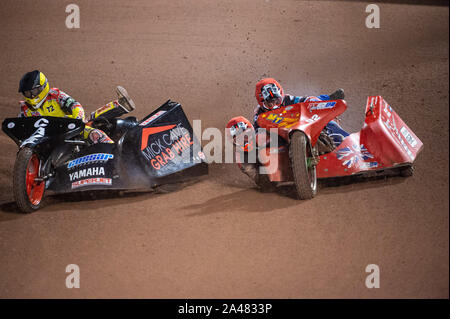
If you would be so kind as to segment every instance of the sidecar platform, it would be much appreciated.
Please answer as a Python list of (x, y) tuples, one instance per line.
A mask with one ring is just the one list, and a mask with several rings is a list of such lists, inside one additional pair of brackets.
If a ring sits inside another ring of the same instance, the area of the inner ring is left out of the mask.
[(423, 149), (423, 144), (420, 140), (381, 96), (372, 96), (367, 99), (365, 123), (361, 131), (350, 135), (344, 139), (342, 143), (332, 152), (320, 156), (320, 160), (316, 168), (317, 178), (326, 178), (357, 175), (357, 174), (372, 175), (406, 167), (411, 166), (419, 152)]

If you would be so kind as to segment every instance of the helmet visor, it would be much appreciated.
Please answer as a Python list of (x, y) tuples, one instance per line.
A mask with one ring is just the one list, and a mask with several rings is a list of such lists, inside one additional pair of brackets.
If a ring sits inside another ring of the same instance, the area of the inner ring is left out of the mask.
[(278, 96), (274, 96), (274, 97), (268, 99), (263, 102), (264, 106), (269, 109), (271, 109), (275, 107), (279, 107), (280, 106), (282, 102), (282, 98)]
[(233, 140), (233, 144), (241, 146), (246, 145), (251, 138), (254, 133), (253, 131), (246, 123), (242, 122), (238, 122), (230, 128), (230, 134)]
[(27, 90), (23, 92), (23, 95), (27, 98), (33, 98), (37, 96), (43, 91), (44, 87), (45, 86), (38, 86), (31, 89), (32, 90)]
[(276, 106), (280, 106), (282, 102), (282, 96), (279, 88), (273, 83), (270, 83), (261, 88), (261, 95), (263, 99), (264, 106), (269, 109), (271, 109)]

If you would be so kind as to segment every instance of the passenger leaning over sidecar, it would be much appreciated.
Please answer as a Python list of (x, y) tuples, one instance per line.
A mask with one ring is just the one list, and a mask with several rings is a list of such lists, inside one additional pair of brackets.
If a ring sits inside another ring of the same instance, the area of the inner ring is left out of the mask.
[[(91, 113), (89, 119), (86, 119), (84, 110), (81, 104), (67, 94), (57, 88), (50, 88), (48, 81), (44, 74), (37, 70), (25, 74), (20, 81), (19, 87), (18, 91), (24, 95), (26, 101), (20, 101), (20, 117), (42, 116), (65, 117), (80, 119), (86, 123), (102, 115), (108, 114), (117, 117), (130, 112), (135, 109), (135, 105), (125, 89), (119, 85), (116, 89), (118, 99), (111, 102)], [(83, 134), (84, 139), (93, 144), (100, 143), (114, 143), (103, 131), (86, 125)]]

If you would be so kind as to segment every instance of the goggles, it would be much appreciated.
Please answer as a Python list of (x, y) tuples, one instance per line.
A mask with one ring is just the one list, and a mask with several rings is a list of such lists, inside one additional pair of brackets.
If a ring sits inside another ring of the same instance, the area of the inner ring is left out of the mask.
[(266, 85), (261, 89), (261, 95), (263, 99), (264, 106), (270, 109), (276, 106), (280, 106), (282, 102), (282, 98), (281, 93), (278, 87), (273, 83), (270, 83)]
[(274, 97), (264, 101), (263, 103), (265, 107), (271, 109), (277, 106), (280, 106), (282, 102), (282, 98), (280, 97)]
[(24, 91), (23, 94), (26, 98), (33, 98), (37, 96), (43, 91), (44, 87), (45, 86), (40, 86), (33, 88), (34, 89)]
[(47, 79), (46, 79), (43, 85), (38, 85), (29, 90), (26, 90), (22, 92), (25, 97), (30, 99), (33, 98), (34, 98), (40, 94), (45, 88), (48, 82), (47, 83)]
[(230, 128), (230, 133), (232, 137), (235, 137), (240, 134), (247, 130), (248, 127), (246, 123), (242, 122), (238, 122)]

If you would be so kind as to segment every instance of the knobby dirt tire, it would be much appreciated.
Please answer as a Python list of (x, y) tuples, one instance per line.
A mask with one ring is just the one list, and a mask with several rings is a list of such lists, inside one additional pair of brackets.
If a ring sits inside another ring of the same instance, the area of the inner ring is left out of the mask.
[(40, 160), (36, 153), (34, 153), (32, 149), (24, 147), (18, 152), (15, 163), (13, 173), (13, 192), (15, 201), (20, 211), (24, 213), (30, 213), (38, 210), (41, 206), (45, 190), (45, 181), (37, 182), (34, 180), (38, 175), (39, 166)]
[(296, 194), (298, 198), (302, 200), (307, 199), (311, 199), (317, 194), (317, 184), (316, 167), (312, 166), (308, 167), (308, 158), (312, 156), (308, 140), (305, 134), (299, 131), (296, 131), (291, 135), (289, 151), (291, 166), (295, 184)]

